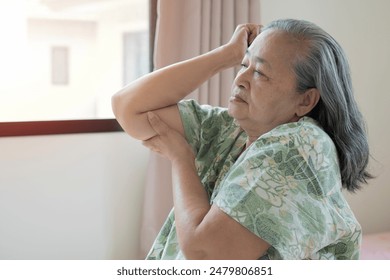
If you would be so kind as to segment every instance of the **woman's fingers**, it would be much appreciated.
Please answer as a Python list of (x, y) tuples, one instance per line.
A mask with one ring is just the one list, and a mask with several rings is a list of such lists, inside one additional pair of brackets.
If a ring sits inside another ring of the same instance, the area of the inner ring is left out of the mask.
[(146, 140), (142, 141), (142, 144), (146, 147), (155, 152), (160, 153), (162, 152), (162, 140), (160, 136), (165, 135), (169, 132), (169, 128), (167, 124), (162, 121), (159, 117), (159, 116), (152, 112), (147, 112), (147, 116), (149, 123), (154, 131), (158, 134)]
[(252, 24), (248, 25), (249, 30), (248, 35), (248, 46), (251, 45), (255, 38), (260, 34), (262, 26), (260, 25), (259, 25)]
[(161, 148), (159, 146), (159, 140), (160, 139), (156, 138), (160, 136), (155, 136), (147, 140), (142, 141), (142, 144), (147, 148), (148, 148), (153, 151), (159, 153), (161, 153)]
[(156, 135), (144, 141), (143, 140), (143, 145), (151, 150), (160, 154), (166, 157), (172, 161), (177, 158), (182, 158), (189, 155), (188, 151), (192, 151), (190, 147), (184, 137), (176, 131), (170, 127), (156, 114), (152, 112), (147, 113), (148, 120), (151, 126), (156, 133)]
[(238, 25), (233, 36), (234, 38), (236, 34), (239, 36), (243, 30), (246, 34), (246, 36), (248, 45), (250, 45), (256, 37), (256, 36), (260, 34), (262, 26), (257, 24), (248, 23), (246, 24), (242, 24)]
[(167, 133), (169, 129), (169, 128), (166, 123), (163, 122), (159, 117), (159, 116), (152, 112), (147, 112), (148, 121), (155, 132), (159, 135), (163, 135)]
[(235, 31), (232, 36), (228, 44), (227, 44), (235, 55), (237, 64), (241, 62), (242, 59), (245, 54), (245, 52), (255, 39), (258, 34), (260, 34), (262, 25), (248, 23), (246, 24), (241, 24), (237, 26)]

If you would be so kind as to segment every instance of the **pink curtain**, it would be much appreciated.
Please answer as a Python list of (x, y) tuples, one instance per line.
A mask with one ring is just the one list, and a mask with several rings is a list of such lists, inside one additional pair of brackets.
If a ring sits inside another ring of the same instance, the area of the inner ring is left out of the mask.
[[(228, 42), (237, 24), (250, 22), (260, 24), (260, 0), (193, 0), (189, 1), (177, 0), (158, 0), (158, 16), (155, 43), (154, 65), (156, 69), (199, 55)], [(144, 259), (168, 214), (173, 205), (171, 186), (171, 169), (170, 162), (155, 153), (151, 153), (148, 168), (144, 196), (139, 253), (140, 259)], [(198, 89), (191, 93), (188, 97), (198, 100), (202, 104), (208, 104), (226, 107), (230, 94), (230, 90), (235, 74), (235, 69), (229, 69), (216, 75)]]

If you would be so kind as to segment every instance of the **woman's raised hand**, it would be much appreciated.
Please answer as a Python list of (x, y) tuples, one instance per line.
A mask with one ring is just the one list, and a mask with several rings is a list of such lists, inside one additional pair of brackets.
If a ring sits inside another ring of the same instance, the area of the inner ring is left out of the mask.
[(261, 31), (261, 25), (248, 23), (246, 24), (241, 24), (237, 26), (229, 42), (224, 46), (231, 48), (235, 55), (236, 65), (239, 64), (244, 56), (247, 49)]

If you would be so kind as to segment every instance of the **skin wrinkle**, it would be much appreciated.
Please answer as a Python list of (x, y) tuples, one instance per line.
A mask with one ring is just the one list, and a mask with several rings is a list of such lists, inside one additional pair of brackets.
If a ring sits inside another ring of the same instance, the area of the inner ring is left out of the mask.
[[(297, 121), (300, 115), (301, 105), (304, 101), (304, 95), (296, 92), (296, 80), (294, 72), (291, 66), (296, 56), (296, 51), (298, 47), (295, 40), (292, 40), (290, 36), (283, 32), (272, 30), (267, 30), (259, 35), (247, 50), (242, 64), (244, 65), (236, 77), (232, 90), (233, 96), (237, 95), (245, 101), (245, 103), (235, 102), (234, 98), (230, 100), (228, 108), (229, 113), (247, 133), (249, 137), (247, 147), (261, 135), (269, 131), (280, 124)], [(256, 66), (257, 60), (266, 61), (268, 65), (266, 73), (266, 77), (260, 75), (255, 77)]]

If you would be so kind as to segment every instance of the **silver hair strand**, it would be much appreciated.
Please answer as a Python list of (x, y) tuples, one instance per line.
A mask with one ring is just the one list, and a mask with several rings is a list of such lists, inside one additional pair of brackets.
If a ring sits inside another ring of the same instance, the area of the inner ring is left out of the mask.
[(308, 21), (291, 19), (284, 19), (274, 21), (264, 27), (263, 31), (269, 29), (281, 30), (292, 36), (302, 45), (302, 53), (298, 54), (293, 67), (297, 80), (297, 92), (303, 92), (311, 88), (317, 88), (320, 93), (320, 100), (316, 106), (308, 115), (317, 120), (334, 142), (338, 153), (343, 187), (352, 192), (360, 188), (362, 183), (366, 183), (372, 176), (367, 170), (369, 158), (369, 148), (365, 124), (362, 116), (354, 97), (349, 65), (344, 51), (334, 38), (318, 26)]

